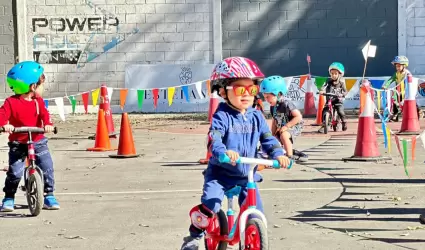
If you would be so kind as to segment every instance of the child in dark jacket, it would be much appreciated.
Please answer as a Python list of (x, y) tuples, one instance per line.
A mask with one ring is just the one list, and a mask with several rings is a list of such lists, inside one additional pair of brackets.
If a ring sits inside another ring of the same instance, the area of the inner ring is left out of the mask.
[[(238, 200), (239, 206), (243, 204), (247, 195), (247, 187), (249, 164), (225, 164), (218, 161), (220, 155), (227, 154), (234, 163), (240, 156), (254, 158), (257, 154), (257, 144), (260, 140), (263, 149), (273, 158), (278, 160), (281, 166), (286, 168), (290, 163), (277, 139), (273, 136), (262, 113), (252, 107), (254, 98), (259, 92), (258, 80), (264, 77), (256, 64), (247, 58), (233, 57), (225, 59), (215, 67), (211, 77), (213, 91), (217, 91), (227, 101), (219, 105), (213, 117), (209, 132), (212, 156), (204, 175), (203, 194), (201, 198), (201, 203), (190, 210), (191, 225), (189, 229), (190, 235), (184, 239), (181, 250), (198, 250), (199, 242), (205, 230), (211, 222), (215, 213), (219, 212), (225, 191), (237, 185), (243, 187)], [(263, 207), (257, 188), (257, 208), (262, 211)]]

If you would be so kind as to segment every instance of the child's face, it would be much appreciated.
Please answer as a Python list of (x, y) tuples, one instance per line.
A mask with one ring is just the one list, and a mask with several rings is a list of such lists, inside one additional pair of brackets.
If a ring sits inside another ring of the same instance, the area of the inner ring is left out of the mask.
[(395, 64), (396, 71), (398, 72), (402, 72), (404, 68), (403, 65), (399, 64)]
[(229, 89), (224, 90), (224, 89), (221, 90), (226, 91), (227, 91), (227, 97), (231, 104), (236, 108), (240, 110), (245, 110), (252, 106), (254, 101), (254, 97), (258, 94), (258, 86), (256, 90), (257, 93), (251, 93), (255, 95), (252, 95), (247, 91), (240, 95), (235, 94), (235, 92), (233, 88), (238, 86), (243, 87), (248, 87), (253, 86), (255, 85), (253, 80), (249, 79), (241, 79), (236, 81), (231, 84)]
[(271, 106), (275, 106), (277, 102), (277, 97), (273, 94), (269, 93), (265, 93), (263, 94), (265, 99)]
[(333, 80), (337, 80), (339, 76), (340, 75), (338, 70), (332, 69), (330, 72), (331, 79)]

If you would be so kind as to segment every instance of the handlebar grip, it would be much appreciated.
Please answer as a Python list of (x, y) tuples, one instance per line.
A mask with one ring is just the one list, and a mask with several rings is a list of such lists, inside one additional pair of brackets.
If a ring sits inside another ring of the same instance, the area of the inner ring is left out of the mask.
[(58, 132), (58, 129), (55, 125), (53, 132), (55, 134), (59, 133)]
[[(218, 160), (219, 160), (220, 163), (231, 163), (231, 159), (225, 154), (221, 154), (223, 155), (220, 155)], [(276, 160), (271, 160), (273, 163), (272, 167), (276, 169), (280, 169), (281, 167), (278, 161)], [(290, 163), (287, 167), (287, 169), (291, 169), (293, 164), (293, 160), (291, 159), (290, 158)], [(241, 158), (239, 158), (234, 162), (237, 163), (241, 163)]]

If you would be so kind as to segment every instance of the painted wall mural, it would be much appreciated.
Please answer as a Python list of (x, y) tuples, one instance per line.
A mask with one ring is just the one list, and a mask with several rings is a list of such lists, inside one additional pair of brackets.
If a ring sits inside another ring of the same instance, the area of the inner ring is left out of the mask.
[[(126, 34), (122, 34), (119, 29), (120, 21), (114, 14), (110, 13), (88, 0), (86, 0), (87, 8), (93, 9), (93, 15), (82, 17), (35, 17), (31, 20), (33, 36), (33, 59), (44, 64), (74, 64), (79, 68), (84, 67), (86, 63), (91, 61), (113, 48), (130, 36), (139, 32), (137, 28)], [(106, 34), (115, 34), (105, 42), (102, 42), (102, 36)]]

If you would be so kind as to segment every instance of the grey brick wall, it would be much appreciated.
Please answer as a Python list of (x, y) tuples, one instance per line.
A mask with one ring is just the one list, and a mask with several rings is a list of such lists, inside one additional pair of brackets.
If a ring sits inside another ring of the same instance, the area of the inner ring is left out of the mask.
[(409, 67), (413, 74), (417, 74), (424, 75), (425, 73), (425, 8), (425, 0), (415, 1), (417, 0), (407, 0), (406, 10), (407, 18), (406, 28), (407, 38), (407, 55), (409, 59), (410, 63)]
[(7, 96), (11, 93), (6, 83), (6, 75), (9, 68), (14, 64), (15, 56), (16, 56), (15, 49), (15, 40), (14, 17), (14, 12), (12, 7), (12, 1), (1, 1), (0, 4), (0, 98), (3, 98)]
[[(32, 28), (28, 32), (28, 43), (31, 58), (34, 51), (40, 51), (34, 56), (41, 62), (49, 57), (50, 63), (45, 63), (49, 85), (46, 97), (59, 97), (65, 95), (65, 90), (68, 94), (79, 93), (96, 88), (104, 82), (110, 87), (124, 87), (125, 65), (134, 63), (147, 64), (185, 64), (212, 63), (212, 31), (211, 0), (71, 0), (38, 0), (28, 2), (28, 26)], [(77, 65), (75, 60), (70, 63), (57, 62), (54, 58), (53, 52), (44, 52), (48, 40), (54, 41), (47, 50), (56, 50), (55, 46), (62, 47), (64, 39), (70, 41), (77, 51), (87, 51)], [(104, 53), (103, 49), (106, 44), (115, 38), (123, 41)], [(95, 27), (92, 23), (99, 24), (100, 31), (95, 34), (89, 29)], [(36, 21), (35, 28), (33, 24), (35, 18), (47, 18), (48, 25), (44, 20)], [(70, 31), (70, 24), (76, 23), (74, 31)], [(115, 104), (120, 95), (113, 95)], [(82, 29), (78, 31), (78, 24), (81, 24)], [(95, 59), (86, 61), (94, 55)], [(116, 26), (116, 18), (120, 24)]]
[[(327, 67), (334, 61), (341, 61), (346, 67), (347, 75), (352, 76), (362, 75), (364, 64), (361, 49), (370, 38), (373, 44), (378, 46), (376, 58), (370, 60), (367, 69), (367, 75), (372, 76), (390, 75), (393, 71), (390, 61), (398, 53), (397, 28), (397, 0), (377, 0), (373, 1), (341, 0), (260, 0), (254, 1), (228, 0), (222, 0), (223, 32), (223, 57), (232, 56), (246, 56), (256, 60), (266, 74), (294, 75), (308, 73), (306, 58), (308, 52), (312, 57), (312, 74), (319, 75), (327, 75)], [(421, 28), (417, 28), (416, 32), (421, 32)]]

